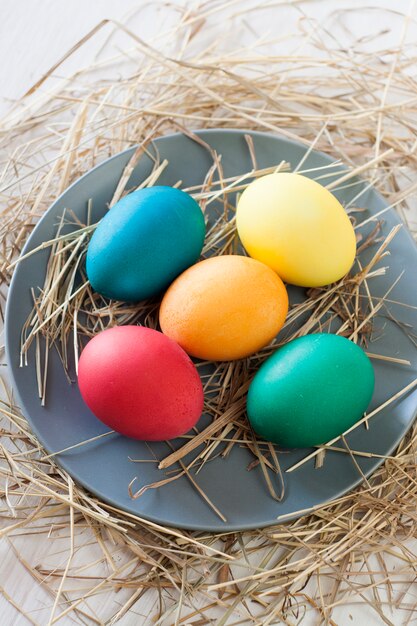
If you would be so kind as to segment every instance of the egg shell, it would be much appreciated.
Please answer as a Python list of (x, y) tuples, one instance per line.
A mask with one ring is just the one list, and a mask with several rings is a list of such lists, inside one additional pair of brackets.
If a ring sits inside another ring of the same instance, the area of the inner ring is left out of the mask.
[(196, 357), (209, 360), (232, 360), (242, 358), (256, 352), (269, 343), (282, 327), (288, 310), (288, 296), (284, 285), (275, 272), (265, 265), (247, 257), (235, 255), (225, 255), (207, 259), (191, 267), (178, 277), (168, 289), (162, 301), (160, 311), (160, 324), (163, 332), (183, 347), (185, 351)]
[(189, 431), (196, 423), (202, 414), (204, 398), (202, 384), (196, 368), (186, 353), (175, 343), (158, 331), (138, 326), (122, 326), (108, 329), (96, 335), (82, 351), (78, 369), (78, 384), (82, 397), (95, 416), (109, 427), (126, 436), (143, 440), (155, 441), (175, 438)]
[(313, 287), (327, 285), (340, 279), (351, 269), (356, 253), (356, 240), (354, 230), (348, 216), (335, 196), (319, 183), (307, 177), (292, 173), (275, 173), (260, 178), (251, 183), (242, 194), (238, 203), (236, 216), (238, 233), (243, 244), (250, 256), (263, 262), (275, 270), (284, 281), (298, 286)]
[(157, 295), (167, 287), (175, 277), (198, 259), (204, 243), (205, 231), (204, 217), (199, 206), (193, 198), (179, 189), (163, 186), (155, 186), (130, 193), (114, 205), (99, 223), (88, 246), (86, 261), (86, 272), (93, 289), (106, 297), (126, 301), (138, 301)]
[(371, 399), (374, 387), (374, 372), (370, 360), (362, 349), (344, 337), (331, 334), (310, 334), (294, 340), (281, 347), (263, 363), (250, 384), (247, 399), (247, 414), (252, 427), (259, 436), (287, 448), (308, 447), (323, 444), (341, 434), (362, 417)]

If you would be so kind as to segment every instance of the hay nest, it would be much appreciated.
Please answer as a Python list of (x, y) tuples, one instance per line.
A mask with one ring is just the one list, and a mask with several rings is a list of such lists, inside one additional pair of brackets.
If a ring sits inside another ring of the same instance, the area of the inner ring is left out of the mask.
[[(298, 24), (287, 44), (292, 55), (282, 55), (282, 41), (270, 42), (278, 50), (274, 56), (263, 55), (264, 40), (256, 35), (256, 15), (268, 7), (248, 5), (244, 20), (236, 7), (203, 6), (193, 11), (174, 9), (165, 35), (149, 44), (123, 25), (102, 22), (69, 53), (108, 28), (113, 33), (104, 43), (98, 60), (69, 79), (56, 79), (65, 57), (25, 95), (3, 121), (1, 131), (4, 166), (1, 181), (1, 274), (6, 287), (19, 254), (34, 225), (58, 194), (102, 159), (138, 143), (131, 167), (155, 137), (179, 130), (198, 140), (190, 129), (217, 127), (263, 130), (302, 141), (350, 165), (349, 175), (338, 179), (333, 186), (349, 184), (349, 177), (361, 172), (382, 192), (413, 231), (413, 203), (417, 121), (414, 110), (417, 95), (412, 73), (414, 49), (407, 46), (407, 30), (415, 25), (406, 17), (399, 48), (383, 50), (384, 32), (374, 38), (378, 54), (369, 54), (347, 28), (349, 21), (341, 11), (332, 16), (346, 42), (340, 47), (325, 27), (293, 8)], [(415, 531), (417, 493), (416, 470), (417, 429), (410, 432), (397, 449), (360, 488), (292, 522), (245, 533), (206, 534), (178, 531), (142, 520), (98, 501), (73, 481), (40, 446), (17, 407), (5, 377), (0, 412), (3, 416), (1, 449), (2, 531), (26, 571), (49, 593), (51, 604), (35, 615), (3, 590), (6, 597), (33, 624), (58, 622), (68, 615), (81, 624), (115, 624), (130, 611), (145, 623), (172, 624), (293, 624), (312, 611), (322, 623), (336, 624), (338, 608), (359, 602), (371, 608), (382, 622), (391, 624), (396, 614), (411, 620), (415, 602), (409, 590), (415, 576), (416, 557), (411, 540)], [(38, 333), (60, 349), (65, 368), (68, 337), (93, 334), (103, 327), (146, 318), (149, 325), (156, 325), (156, 303), (145, 303), (141, 308), (105, 302), (91, 292), (87, 282), (68, 292), (69, 276), (75, 273), (94, 225), (82, 224), (72, 236), (56, 233), (44, 288), (34, 295), (34, 308), (22, 338), (22, 360)], [(329, 313), (341, 319), (341, 332), (364, 343), (377, 310), (369, 294), (369, 306), (358, 309), (356, 293), (375, 272), (395, 231), (380, 241), (378, 227), (359, 246), (377, 245), (373, 262), (336, 286), (309, 292), (307, 301), (291, 309), (294, 320), (307, 306), (308, 318), (293, 336), (329, 324)], [(196, 448), (199, 441), (206, 441), (205, 462), (221, 442), (230, 451), (232, 445), (248, 445), (268, 481), (268, 467), (279, 474), (279, 464), (273, 448), (255, 441), (244, 420), (241, 396), (222, 394), (223, 382), (233, 380), (244, 390), (252, 370), (246, 363), (220, 365), (216, 372), (217, 396), (210, 395), (211, 407), (223, 421), (162, 461), (165, 470)], [(222, 199), (227, 204), (228, 190), (243, 190), (247, 179), (222, 180), (221, 161), (213, 154), (213, 167), (201, 188), (189, 190), (205, 205), (220, 196), (214, 173), (221, 179)], [(220, 216), (211, 229), (204, 252), (229, 253), (235, 246), (234, 228)], [(62, 555), (45, 552), (39, 564), (26, 560), (21, 537), (29, 534), (46, 547), (50, 535), (62, 541)], [(47, 401), (47, 370), (37, 359), (40, 401)], [(130, 44), (125, 52), (110, 52), (115, 33)], [(154, 184), (166, 165), (155, 160), (154, 172), (146, 184)], [(130, 171), (128, 167), (119, 184), (114, 202), (124, 193)], [(217, 39), (214, 23), (224, 19), (225, 36)], [(266, 173), (257, 168), (255, 153), (250, 177)], [(181, 475), (163, 475), (157, 488)], [(256, 357), (256, 365), (274, 349), (272, 345)], [(324, 459), (325, 447), (314, 451), (319, 465)], [(410, 385), (400, 390), (389, 402), (410, 390)], [(273, 498), (282, 496), (268, 483)], [(191, 468), (182, 464), (182, 472), (188, 476)], [(142, 495), (131, 487), (132, 498)]]

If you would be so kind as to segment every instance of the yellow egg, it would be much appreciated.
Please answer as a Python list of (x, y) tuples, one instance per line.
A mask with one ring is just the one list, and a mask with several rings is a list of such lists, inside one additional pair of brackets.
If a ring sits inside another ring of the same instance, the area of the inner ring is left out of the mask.
[(353, 227), (341, 204), (332, 193), (315, 181), (299, 174), (287, 173), (275, 173), (260, 178), (249, 185), (240, 198), (237, 208), (237, 227), (240, 238), (249, 255), (274, 269), (284, 281), (298, 286), (313, 287), (327, 285), (340, 279), (351, 269), (356, 253), (356, 241)]
[(269, 343), (283, 326), (288, 309), (288, 296), (282, 280), (267, 266), (253, 259), (237, 255), (225, 255), (207, 259), (190, 267), (171, 284), (162, 300), (159, 316), (160, 325), (163, 332), (177, 343), (189, 354), (198, 358), (217, 361), (240, 359), (256, 352)]

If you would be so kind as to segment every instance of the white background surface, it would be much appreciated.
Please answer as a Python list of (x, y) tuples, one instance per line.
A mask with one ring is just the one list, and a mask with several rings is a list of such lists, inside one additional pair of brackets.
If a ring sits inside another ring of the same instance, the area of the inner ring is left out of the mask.
[[(123, 22), (141, 4), (136, 0), (38, 0), (0, 0), (0, 113), (6, 112), (16, 100), (75, 43), (94, 26), (104, 18), (113, 18)], [(0, 545), (0, 586), (5, 588), (10, 596), (20, 603), (24, 603), (26, 611), (31, 612), (34, 619), (46, 624), (39, 616), (42, 607), (52, 607), (51, 599), (34, 580), (27, 575), (11, 550), (6, 539)], [(352, 607), (338, 610), (336, 623), (340, 625), (351, 624), (373, 626), (381, 623), (380, 618), (367, 607)], [(337, 5), (343, 4), (349, 7), (361, 7), (364, 3), (360, 1), (341, 2), (337, 0), (329, 0), (322, 2), (308, 2), (302, 4), (303, 10), (317, 18), (322, 18)], [(15, 610), (4, 597), (0, 594), (0, 626), (25, 625), (30, 623)], [(134, 611), (119, 622), (125, 626), (139, 625), (148, 623), (144, 617), (152, 605), (147, 594), (146, 605), (134, 606)], [(360, 13), (356, 13), (354, 26), (362, 32), (370, 34), (385, 28), (390, 29), (389, 15), (382, 23), (380, 13), (375, 23), (365, 22), (360, 17)], [(41, 563), (43, 546), (29, 537), (24, 538), (25, 556), (32, 564)], [(87, 45), (71, 62), (80, 66), (87, 64), (92, 50)], [(397, 11), (408, 13), (410, 5), (408, 1), (397, 0), (394, 6)], [(365, 3), (368, 5), (394, 7), (393, 0)], [(154, 24), (147, 24), (146, 20), (139, 25), (141, 34), (146, 33), (147, 27), (154, 28)], [(78, 623), (69, 617), (59, 621), (61, 625)], [(387, 616), (398, 625), (405, 623), (401, 617)], [(398, 42), (398, 32), (392, 34), (391, 44), (395, 46)], [(317, 616), (312, 615), (312, 620), (305, 620), (303, 624), (317, 623)], [(269, 31), (268, 13), (265, 11), (265, 29)], [(56, 547), (57, 554), (63, 546), (57, 542)], [(53, 551), (54, 546), (49, 546), (48, 551)]]

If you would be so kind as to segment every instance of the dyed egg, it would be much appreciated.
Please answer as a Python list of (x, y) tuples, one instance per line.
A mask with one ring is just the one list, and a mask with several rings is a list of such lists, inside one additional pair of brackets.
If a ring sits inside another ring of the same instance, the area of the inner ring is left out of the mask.
[(240, 198), (237, 208), (237, 227), (240, 238), (249, 255), (266, 264), (276, 271), (285, 282), (306, 287), (316, 287), (326, 285), (341, 279), (351, 268), (356, 254), (356, 241), (353, 226), (339, 201), (325, 188), (313, 180), (298, 174), (286, 173), (276, 173), (259, 178), (248, 186)]
[(175, 343), (158, 331), (138, 326), (120, 326), (106, 330), (96, 335), (83, 350), (79, 361), (78, 384), (83, 399), (95, 416), (109, 427), (128, 437), (144, 440), (154, 441), (171, 439), (188, 432), (200, 418), (203, 408), (203, 393), (202, 384), (196, 368), (186, 353)]
[(247, 399), (247, 414), (252, 427), (260, 437), (288, 448), (308, 447), (323, 444), (341, 434), (362, 417), (371, 399), (374, 387), (374, 373), (370, 360), (360, 347), (343, 337), (331, 334), (311, 334), (294, 340), (281, 347), (265, 361), (256, 374), (249, 388)]
[(204, 218), (199, 206), (193, 198), (179, 189), (162, 186), (157, 186), (136, 191), (127, 195), (114, 205), (99, 223), (92, 237), (87, 250), (86, 269), (88, 278), (94, 290), (109, 298), (128, 301), (139, 301), (156, 295), (165, 289), (172, 281), (178, 275), (197, 260), (202, 250), (205, 234)]
[(187, 352), (193, 356), (208, 360), (232, 360), (241, 358), (256, 352), (269, 343), (282, 327), (288, 310), (288, 297), (285, 287), (277, 274), (264, 264), (244, 256), (225, 255), (207, 259), (191, 267), (178, 277), (168, 289), (162, 301), (160, 311), (160, 324), (163, 332), (180, 345)]

